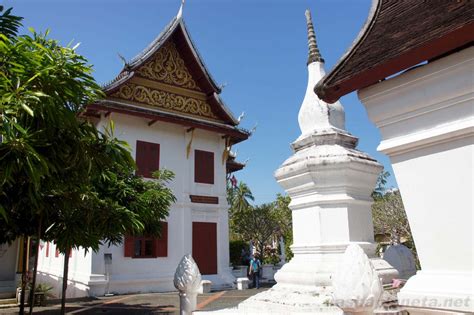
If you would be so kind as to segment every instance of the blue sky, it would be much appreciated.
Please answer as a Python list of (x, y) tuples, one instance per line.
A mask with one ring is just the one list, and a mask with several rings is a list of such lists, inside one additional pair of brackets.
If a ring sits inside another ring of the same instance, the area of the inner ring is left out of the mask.
[[(276, 193), (282, 191), (272, 174), (292, 153), (289, 145), (300, 135), (297, 119), (298, 111), (304, 96), (307, 80), (306, 60), (307, 56), (307, 38), (304, 12), (308, 7), (312, 12), (319, 48), (326, 62), (326, 71), (330, 70), (353, 41), (367, 17), (371, 0), (187, 0), (184, 11), (184, 18), (189, 31), (210, 72), (219, 84), (226, 84), (221, 96), (237, 117), (245, 110), (242, 126), (249, 129), (258, 124), (257, 131), (250, 139), (234, 148), (238, 151), (238, 159), (242, 161), (249, 159), (247, 167), (243, 171), (236, 173), (236, 177), (249, 185), (255, 196), (257, 203), (273, 201)], [(14, 7), (15, 14), (25, 17), (24, 25), (40, 31), (51, 29), (50, 36), (66, 44), (73, 40), (81, 43), (79, 50), (95, 67), (94, 75), (98, 82), (103, 83), (115, 77), (123, 66), (118, 53), (129, 59), (136, 55), (154, 39), (177, 12), (181, 0), (79, 0), (38, 1), (34, 0), (1, 1), (7, 7)], [(392, 174), (389, 159), (376, 151), (380, 138), (379, 132), (369, 120), (365, 111), (354, 92), (340, 99), (346, 110), (346, 123), (348, 131), (360, 138), (358, 148), (372, 155)], [(387, 186), (397, 186), (393, 174)]]

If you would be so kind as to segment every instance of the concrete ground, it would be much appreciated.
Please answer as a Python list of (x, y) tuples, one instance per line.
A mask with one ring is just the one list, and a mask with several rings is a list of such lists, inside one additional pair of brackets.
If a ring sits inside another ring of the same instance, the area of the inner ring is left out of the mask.
[[(67, 301), (67, 308), (66, 312), (69, 314), (168, 314), (179, 314), (179, 299), (177, 291), (167, 293), (155, 293), (143, 294), (119, 295), (108, 297), (90, 298), (72, 301)], [(264, 285), (259, 289), (219, 291), (198, 295), (198, 310), (209, 311), (238, 306), (237, 305), (242, 301), (255, 294), (269, 289), (272, 285)], [(34, 314), (55, 314), (59, 313), (60, 306), (59, 301), (50, 301), (50, 305), (43, 307), (34, 307)], [(18, 307), (10, 308), (0, 309), (0, 314), (18, 314)]]

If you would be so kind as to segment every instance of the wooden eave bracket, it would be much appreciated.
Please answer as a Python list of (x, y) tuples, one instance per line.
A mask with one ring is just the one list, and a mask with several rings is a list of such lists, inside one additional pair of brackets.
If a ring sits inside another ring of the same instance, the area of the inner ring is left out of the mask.
[(159, 120), (155, 119), (154, 120), (150, 120), (148, 123), (148, 126), (152, 126), (154, 124)]

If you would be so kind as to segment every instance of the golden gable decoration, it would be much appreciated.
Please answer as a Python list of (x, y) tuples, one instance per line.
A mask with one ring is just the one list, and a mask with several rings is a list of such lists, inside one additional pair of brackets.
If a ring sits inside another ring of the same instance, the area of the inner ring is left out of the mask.
[(115, 92), (110, 96), (130, 101), (134, 101), (167, 110), (183, 113), (190, 114), (213, 119), (219, 119), (212, 111), (211, 106), (204, 101), (185, 96), (179, 95), (169, 92), (150, 88), (132, 83), (127, 83), (123, 85)]
[(167, 41), (155, 54), (152, 59), (139, 68), (136, 72), (143, 77), (164, 82), (170, 84), (198, 91), (201, 91), (192, 77), (189, 71), (186, 67), (184, 61), (179, 54), (173, 42)]

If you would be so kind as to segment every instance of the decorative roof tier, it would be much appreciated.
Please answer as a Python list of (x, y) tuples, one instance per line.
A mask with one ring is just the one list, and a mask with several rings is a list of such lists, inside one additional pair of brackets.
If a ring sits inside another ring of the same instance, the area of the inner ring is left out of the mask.
[(368, 19), (356, 39), (331, 72), (317, 84), (315, 90), (319, 97), (330, 104), (336, 101), (342, 96), (351, 92), (371, 85), (389, 76), (425, 61), (433, 60), (464, 46), (473, 44), (474, 38), (474, 1), (430, 1), (408, 0), (403, 1), (395, 0), (373, 0)]
[(158, 120), (176, 123), (191, 127), (211, 130), (223, 133), (231, 138), (231, 143), (236, 143), (247, 139), (250, 133), (237, 127), (239, 123), (219, 96), (221, 90), (211, 76), (190, 37), (183, 19), (181, 7), (178, 13), (159, 35), (140, 53), (125, 64), (118, 76), (110, 82), (103, 86), (106, 98), (88, 106), (86, 115), (96, 115), (100, 112), (109, 112), (113, 111), (142, 117), (150, 119), (150, 125)]
[(235, 157), (230, 156), (227, 161), (226, 164), (226, 170), (228, 174), (242, 170), (246, 165), (246, 163), (244, 163), (237, 161)]

